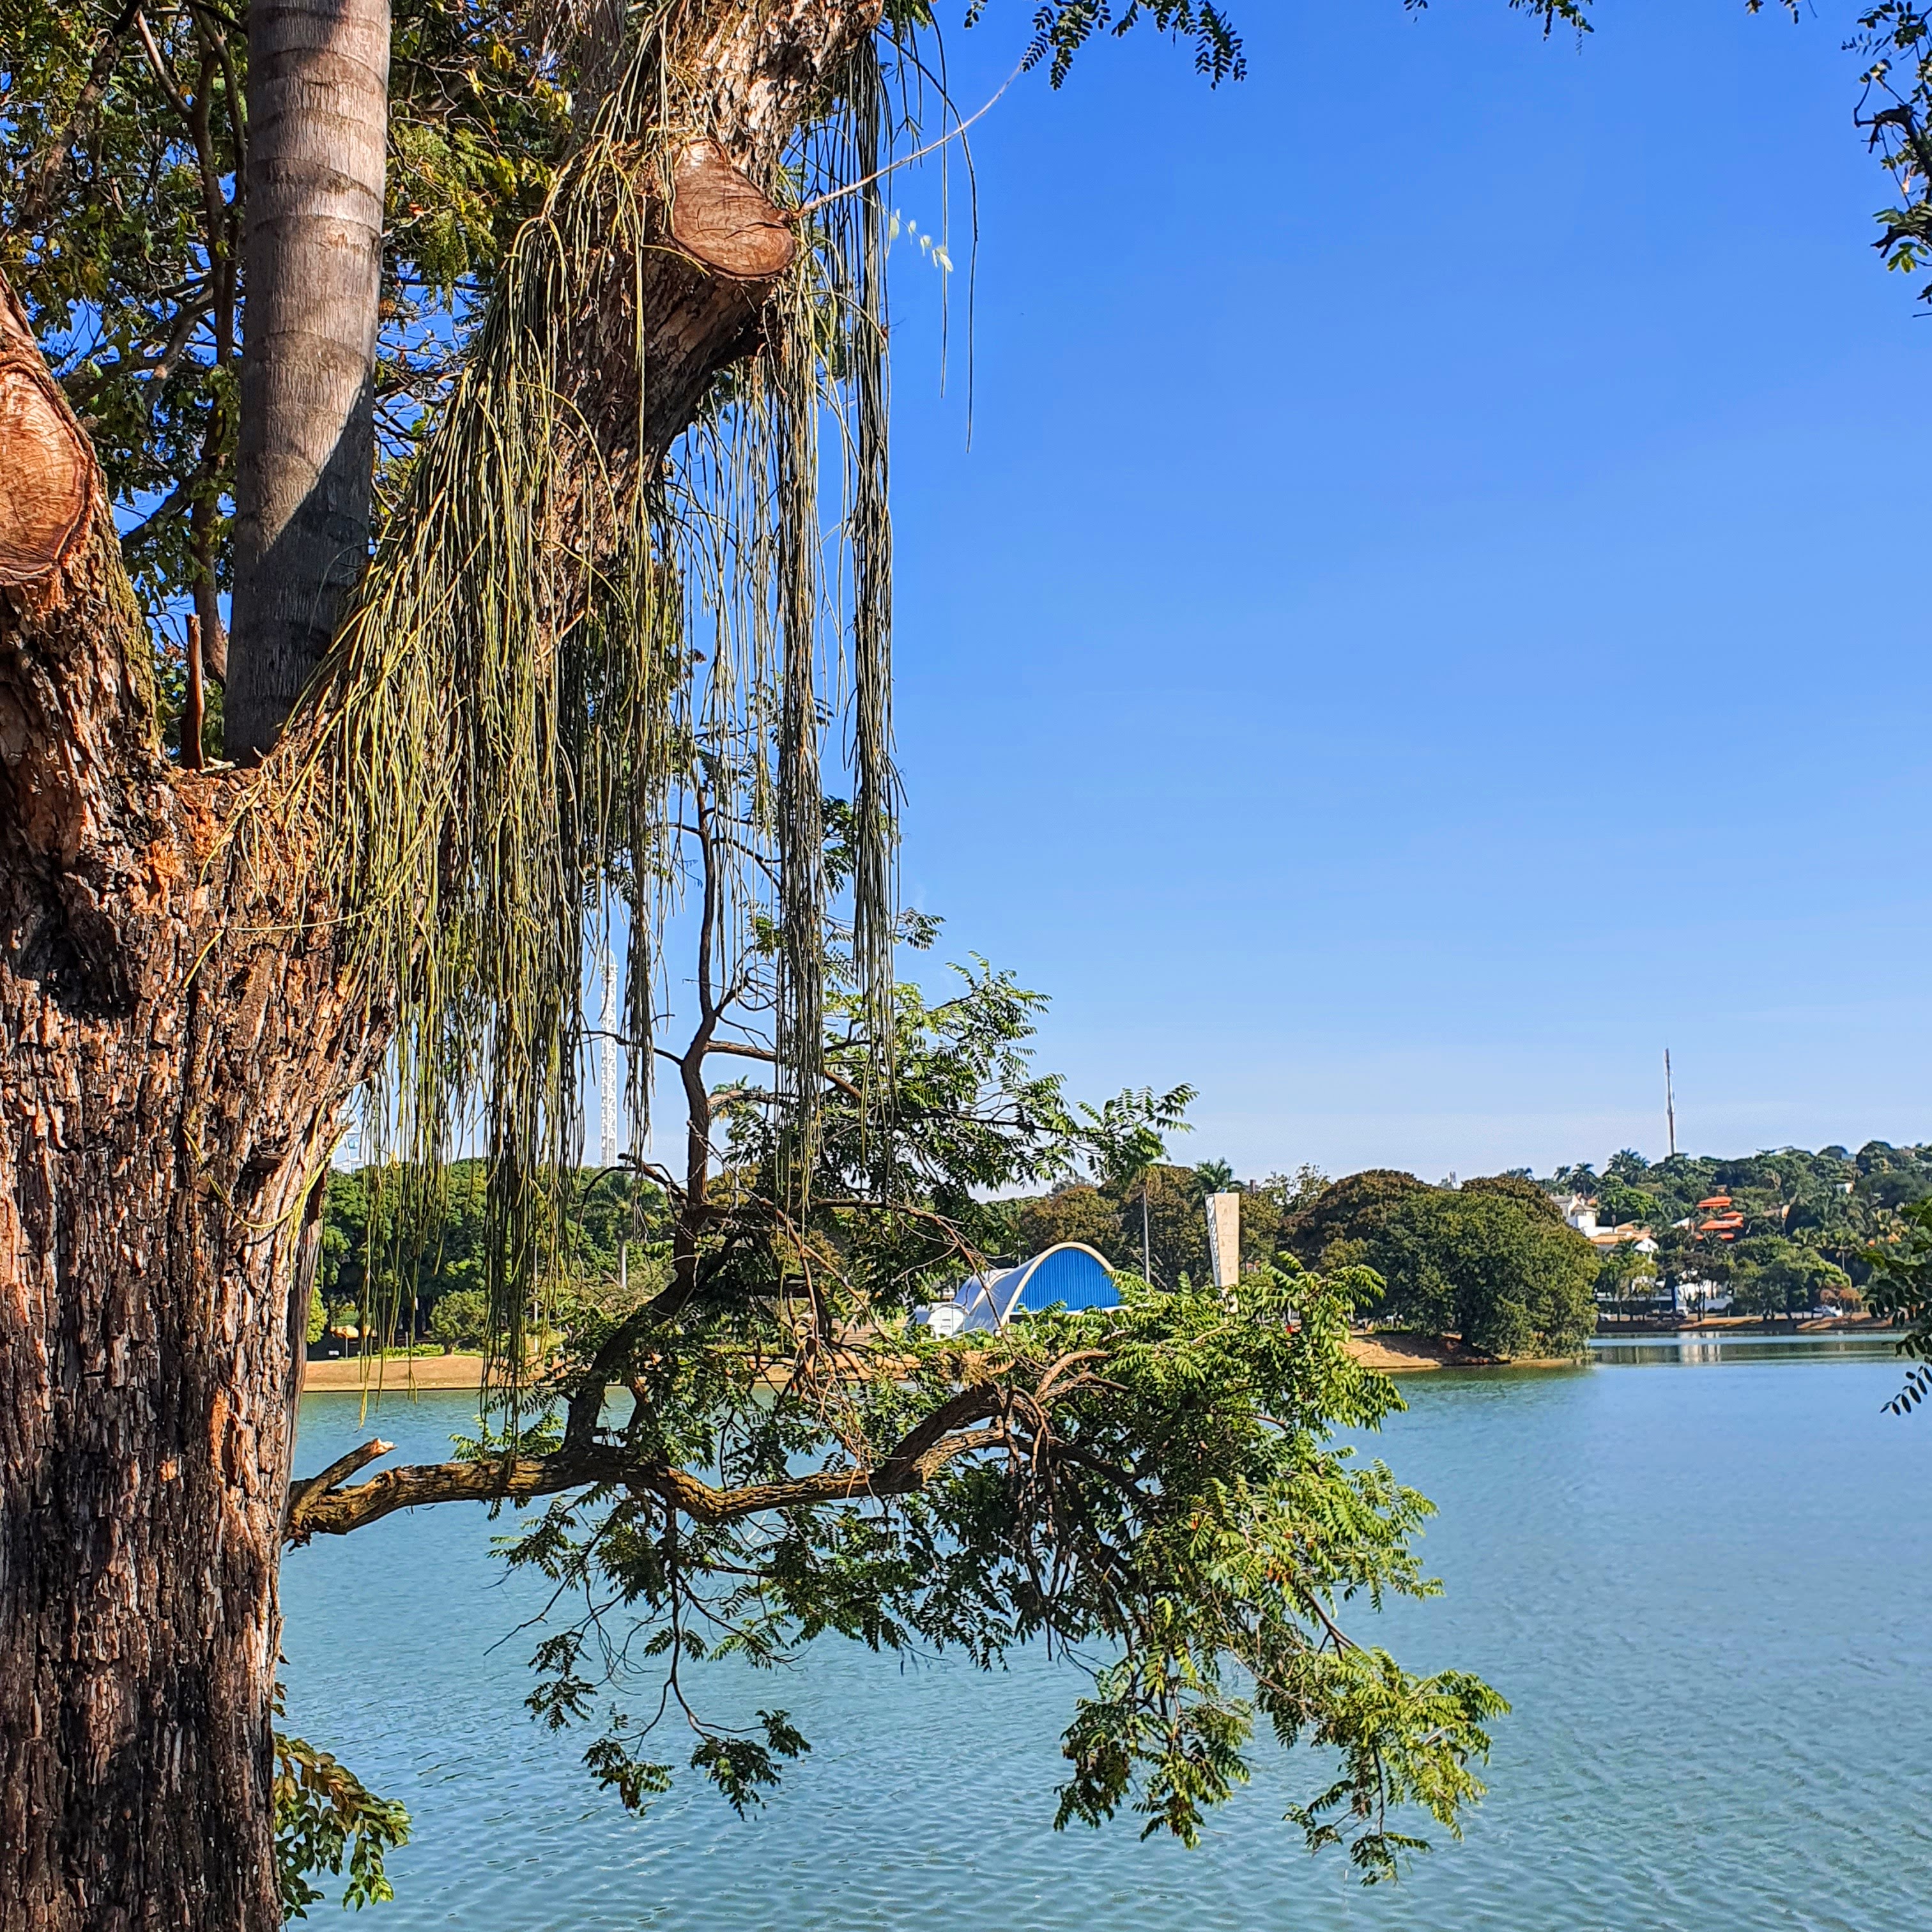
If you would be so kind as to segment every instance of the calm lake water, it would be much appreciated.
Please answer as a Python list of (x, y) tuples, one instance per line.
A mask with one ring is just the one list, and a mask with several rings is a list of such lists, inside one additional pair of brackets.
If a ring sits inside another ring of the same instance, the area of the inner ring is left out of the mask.
[[(782, 1682), (719, 1682), (719, 1714), (782, 1703), (814, 1745), (765, 1810), (741, 1824), (714, 1795), (686, 1783), (634, 1820), (590, 1784), (572, 1741), (538, 1731), (523, 1710), (536, 1590), (502, 1580), (481, 1506), (428, 1510), (292, 1553), (284, 1570), (289, 1723), (412, 1810), (417, 1839), (391, 1862), (398, 1900), (365, 1922), (380, 1930), (459, 1925), (479, 1932), (675, 1927), (697, 1931), (1126, 1932), (1130, 1928), (1510, 1928), (1510, 1932), (1736, 1932), (1741, 1928), (1897, 1928), (1932, 1925), (1932, 1750), (1923, 1719), (1932, 1637), (1932, 1413), (1903, 1420), (1880, 1413), (1900, 1373), (1884, 1346), (1838, 1340), (1672, 1344), (1652, 1339), (1601, 1348), (1589, 1370), (1417, 1376), (1376, 1450), (1441, 1507), (1423, 1547), (1447, 1597), (1358, 1624), (1416, 1666), (1472, 1667), (1512, 1699), (1489, 1774), (1492, 1791), (1460, 1845), (1444, 1841), (1396, 1888), (1364, 1892), (1334, 1852), (1311, 1861), (1280, 1814), (1318, 1768), (1310, 1758), (1274, 1760), (1192, 1854), (1115, 1829), (1052, 1832), (1058, 1736), (1076, 1684), (1041, 1660), (988, 1678), (942, 1663), (904, 1670), (848, 1646), (820, 1645)], [(471, 1414), (465, 1398), (385, 1402), (379, 1428), (412, 1460), (436, 1456)], [(364, 1436), (352, 1395), (308, 1399), (298, 1466), (312, 1470)]]

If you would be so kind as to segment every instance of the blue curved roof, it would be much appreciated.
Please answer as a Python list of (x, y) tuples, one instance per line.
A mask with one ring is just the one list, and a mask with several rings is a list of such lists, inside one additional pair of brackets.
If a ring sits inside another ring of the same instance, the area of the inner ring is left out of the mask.
[[(952, 1320), (968, 1328), (1002, 1328), (1018, 1311), (1039, 1312), (1059, 1304), (1075, 1310), (1120, 1306), (1121, 1298), (1107, 1262), (1095, 1251), (1082, 1244), (1065, 1243), (1049, 1249), (1017, 1266), (973, 1276), (962, 1283), (949, 1307), (960, 1311)], [(922, 1311), (919, 1319), (929, 1322), (939, 1311), (936, 1307)], [(956, 1327), (940, 1332), (958, 1332)]]
[(1010, 1315), (1016, 1306), (1036, 1312), (1058, 1303), (1073, 1310), (1118, 1306), (1122, 1299), (1106, 1264), (1095, 1251), (1079, 1244), (1063, 1244), (1042, 1252), (1019, 1268), (1017, 1300), (1007, 1301), (1006, 1312)]

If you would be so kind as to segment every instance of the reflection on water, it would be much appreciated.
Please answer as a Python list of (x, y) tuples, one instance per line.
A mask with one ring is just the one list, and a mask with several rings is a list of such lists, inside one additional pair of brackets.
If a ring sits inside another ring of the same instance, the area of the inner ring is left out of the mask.
[[(537, 1592), (497, 1572), (480, 1506), (430, 1510), (292, 1552), (284, 1573), (291, 1724), (412, 1809), (418, 1836), (392, 1863), (400, 1899), (358, 1924), (373, 1932), (1866, 1932), (1932, 1923), (1922, 1880), (1932, 1856), (1932, 1754), (1899, 1721), (1920, 1703), (1932, 1593), (1932, 1417), (1882, 1416), (1897, 1365), (1851, 1353), (1851, 1338), (1757, 1339), (1693, 1342), (1724, 1373), (1441, 1375), (1415, 1378), (1374, 1450), (1441, 1505), (1422, 1552), (1447, 1594), (1354, 1626), (1418, 1666), (1476, 1669), (1514, 1702), (1498, 1729), (1491, 1796), (1460, 1846), (1444, 1842), (1395, 1892), (1363, 1892), (1333, 1858), (1311, 1862), (1281, 1813), (1316, 1781), (1312, 1757), (1268, 1763), (1196, 1852), (1134, 1840), (1135, 1820), (1100, 1834), (1049, 1828), (1072, 1681), (1038, 1657), (988, 1677), (944, 1662), (908, 1670), (845, 1645), (821, 1646), (779, 1678), (722, 1674), (710, 1696), (721, 1714), (782, 1705), (814, 1743), (768, 1808), (742, 1824), (712, 1794), (680, 1787), (638, 1822), (592, 1789), (575, 1759), (583, 1742), (539, 1732), (522, 1709)], [(389, 1403), (362, 1430), (353, 1395), (307, 1402), (301, 1467), (313, 1469), (376, 1427), (420, 1460), (469, 1422), (462, 1398)], [(1683, 1344), (1656, 1336), (1598, 1352), (1606, 1366), (1684, 1361)]]
[(1707, 1366), (1721, 1363), (1768, 1362), (1799, 1364), (1830, 1361), (1898, 1360), (1898, 1333), (1864, 1330), (1851, 1333), (1822, 1333), (1788, 1335), (1660, 1334), (1639, 1336), (1599, 1336), (1592, 1343), (1592, 1360), (1602, 1366)]

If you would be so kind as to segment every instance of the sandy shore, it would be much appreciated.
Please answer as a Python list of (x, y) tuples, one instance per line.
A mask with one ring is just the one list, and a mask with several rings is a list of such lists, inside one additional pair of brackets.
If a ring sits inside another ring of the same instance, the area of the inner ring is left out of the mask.
[(1454, 1345), (1434, 1338), (1397, 1333), (1369, 1334), (1351, 1334), (1347, 1343), (1351, 1354), (1362, 1365), (1392, 1376), (1456, 1367), (1565, 1368), (1576, 1366), (1575, 1358), (1528, 1358), (1502, 1364), (1486, 1358), (1462, 1356)]
[[(1574, 1365), (1570, 1358), (1525, 1360), (1503, 1365), (1461, 1356), (1451, 1345), (1432, 1338), (1395, 1333), (1350, 1335), (1348, 1345), (1352, 1355), (1363, 1365), (1391, 1375), (1421, 1372), (1450, 1367), (1568, 1367)], [(382, 1388), (387, 1393), (406, 1393), (410, 1390), (476, 1390), (480, 1384), (484, 1358), (478, 1354), (391, 1358), (381, 1365)], [(304, 1387), (308, 1391), (374, 1389), (377, 1365), (350, 1358), (309, 1360)], [(1689, 1329), (1690, 1333), (1732, 1332), (1753, 1325), (1747, 1321), (1712, 1321)], [(1848, 1322), (1817, 1325), (1852, 1330), (1862, 1324)]]
[(480, 1386), (484, 1358), (480, 1354), (390, 1358), (380, 1364), (354, 1357), (308, 1360), (304, 1383), (304, 1393), (321, 1390), (376, 1389), (380, 1372), (381, 1388), (385, 1394), (404, 1394), (411, 1389), (475, 1390)]
[[(1856, 1333), (1862, 1330), (1888, 1332), (1892, 1325), (1880, 1316), (1862, 1314), (1816, 1320), (1802, 1319), (1793, 1324), (1786, 1318), (1754, 1316), (1706, 1317), (1687, 1322), (1674, 1332), (1688, 1334), (1727, 1334), (1780, 1336), (1794, 1334)], [(1600, 1332), (1610, 1336), (1624, 1332), (1613, 1328)]]

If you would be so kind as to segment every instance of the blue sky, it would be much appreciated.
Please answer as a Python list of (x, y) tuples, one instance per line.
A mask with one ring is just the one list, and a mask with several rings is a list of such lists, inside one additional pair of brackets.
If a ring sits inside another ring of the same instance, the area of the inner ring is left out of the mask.
[[(1695, 1151), (1932, 1137), (1924, 999), (1928, 671), (1913, 587), (1923, 547), (1911, 438), (1932, 326), (1869, 247), (1886, 186), (1855, 133), (1848, 7), (1750, 19), (1740, 0), (1604, 0), (1594, 36), (1544, 40), (1500, 0), (1448, 0), (1418, 16), (1393, 0), (1244, 0), (1250, 77), (1214, 93), (1152, 34), (1092, 47), (1059, 95), (1028, 76), (974, 130), (980, 223), (974, 426), (966, 447), (963, 202), (954, 194), (952, 376), (941, 395), (935, 271), (900, 253), (895, 363), (899, 746), (908, 788), (906, 896), (946, 916), (946, 952), (980, 951), (1054, 997), (1040, 1054), (1085, 1094), (1190, 1079), (1202, 1090), (1186, 1156), (1226, 1156), (1240, 1170), (1392, 1164), (1436, 1176), (1664, 1149), (1660, 1052), (1676, 1059), (1680, 1142)], [(976, 106), (1011, 69), (1026, 16), (1013, 0), (947, 40), (956, 98)], [(924, 226), (939, 209), (930, 165), (893, 192)]]

